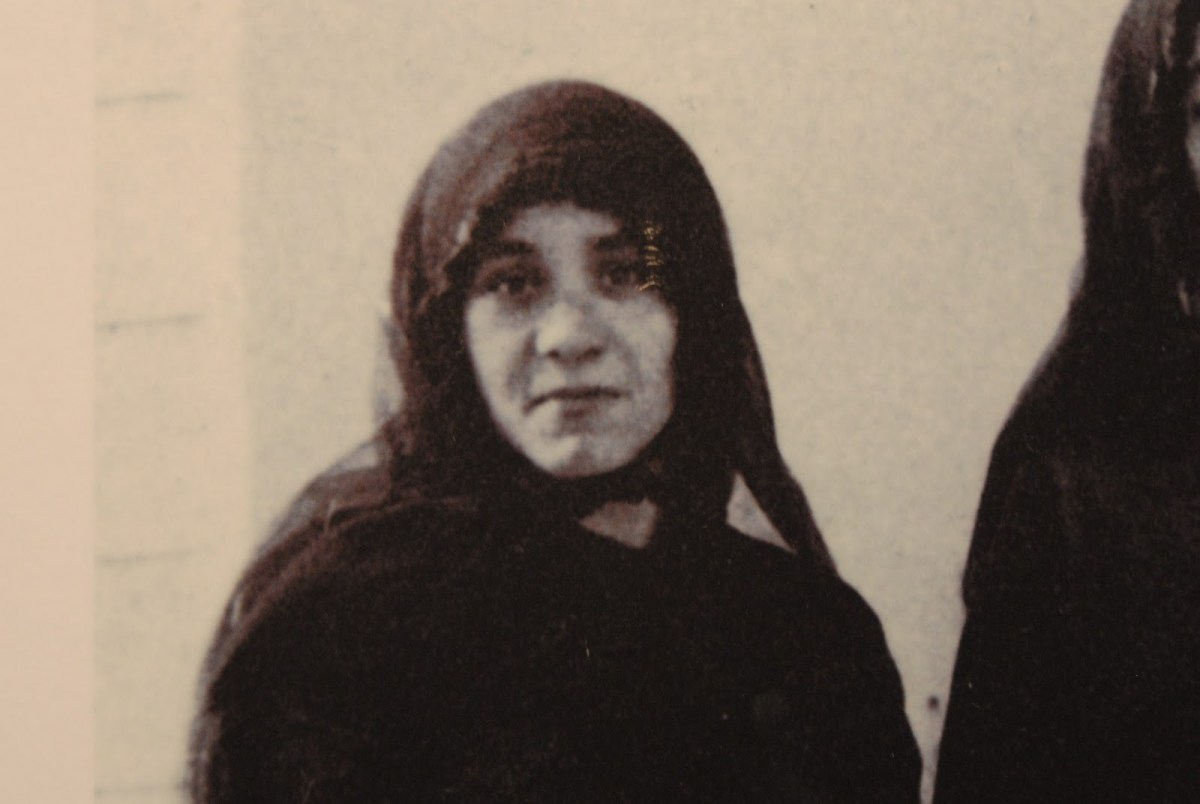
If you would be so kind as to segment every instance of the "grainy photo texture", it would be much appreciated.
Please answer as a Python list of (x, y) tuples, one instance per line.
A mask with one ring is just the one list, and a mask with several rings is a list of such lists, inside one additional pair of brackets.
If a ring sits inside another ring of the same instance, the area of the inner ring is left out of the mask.
[(910, 2), (453, 2), (217, 0), (203, 5), (116, 0), (95, 13), (96, 800), (116, 804), (182, 801), (299, 784), (337, 800), (339, 787), (387, 796), (403, 786), (468, 797), (703, 796), (849, 799), (1046, 800), (1067, 789), (1182, 798), (1192, 761), (1195, 492), (1195, 12), (1193, 0), (1015, 0), (1001, 4)]
[[(300, 497), (233, 597), (210, 657), (193, 749), (192, 794), (197, 802), (432, 800), (482, 801), (827, 800), (917, 801), (922, 764), (904, 712), (900, 682), (875, 615), (837, 575), (804, 497), (780, 456), (762, 367), (736, 287), (736, 275), (720, 208), (702, 167), (677, 134), (646, 107), (592, 83), (556, 82), (521, 90), (489, 105), (438, 151), (408, 203), (394, 256), (391, 349), (402, 385), (401, 401), (367, 452), (325, 473)], [(725, 525), (733, 485), (740, 478), (791, 551), (753, 539)]]

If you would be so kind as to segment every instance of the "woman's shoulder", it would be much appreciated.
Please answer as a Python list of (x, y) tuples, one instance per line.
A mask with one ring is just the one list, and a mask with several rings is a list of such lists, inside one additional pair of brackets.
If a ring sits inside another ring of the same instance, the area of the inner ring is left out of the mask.
[[(338, 520), (310, 523), (284, 536), (273, 549), (260, 556), (251, 567), (250, 575), (263, 566), (271, 573), (263, 582), (290, 584), (305, 578), (317, 579), (364, 572), (385, 573), (400, 566), (415, 568), (436, 549), (446, 551), (468, 538), (471, 531), (482, 526), (475, 511), (452, 500), (420, 499), (379, 505), (347, 512)], [(290, 557), (283, 564), (272, 555), (277, 551)]]
[(798, 628), (826, 630), (832, 635), (870, 631), (879, 631), (879, 620), (865, 599), (829, 565), (813, 556), (802, 555), (727, 527), (721, 548), (721, 559), (731, 581), (736, 582), (745, 598), (758, 602)]
[(805, 579), (811, 584), (842, 583), (834, 569), (816, 556), (800, 553), (763, 538), (746, 534), (732, 526), (726, 525), (721, 528), (720, 537), (717, 541), (717, 553), (721, 561), (745, 567), (757, 573), (765, 573), (771, 576), (789, 576), (796, 579)]
[[(201, 686), (214, 712), (243, 697), (238, 690), (253, 689), (265, 667), (284, 687), (341, 677), (354, 662), (343, 667), (339, 657), (356, 657), (368, 663), (390, 655), (382, 642), (403, 636), (405, 625), (444, 578), (437, 573), (453, 565), (453, 543), (466, 543), (473, 517), (454, 506), (432, 502), (379, 508), (332, 527), (303, 529), (291, 534), (272, 549), (288, 552), (286, 560), (275, 560), (270, 550), (251, 566), (235, 592), (208, 653), (201, 675)], [(298, 656), (308, 657), (300, 664), (291, 660)]]
[(1130, 449), (1128, 441), (1108, 442), (1100, 434), (1058, 425), (1035, 408), (1020, 411), (1005, 425), (993, 448), (977, 513), (963, 584), (968, 607), (975, 608), (989, 600), (999, 607), (1037, 595), (1060, 594), (1082, 575), (1116, 559), (1146, 531), (1162, 530), (1163, 513), (1197, 488), (1195, 464), (1188, 456), (1151, 455), (1140, 446)]
[[(208, 655), (201, 677), (202, 706), (193, 727), (192, 748), (194, 774), (206, 775), (213, 753), (237, 742), (241, 728), (283, 728), (286, 720), (298, 731), (280, 738), (302, 746), (305, 729), (320, 731), (324, 724), (334, 724), (341, 736), (343, 710), (352, 705), (377, 703), (388, 692), (377, 685), (388, 675), (381, 670), (398, 650), (398, 641), (416, 630), (405, 605), (431, 589), (428, 579), (439, 548), (472, 527), (471, 516), (455, 505), (433, 501), (376, 507), (335, 522), (306, 525), (285, 534), (258, 557), (239, 584)], [(270, 712), (279, 724), (255, 721), (261, 712)], [(338, 740), (354, 738), (348, 730)], [(297, 724), (285, 719), (301, 717)]]
[(383, 594), (398, 594), (405, 586), (420, 587), (432, 568), (449, 561), (457, 545), (469, 544), (480, 525), (473, 511), (449, 501), (431, 499), (386, 505), (346, 512), (342, 518), (313, 520), (279, 536), (261, 552), (244, 573), (227, 606), (210, 661), (220, 664), (220, 655), (228, 653), (256, 632), (305, 617), (310, 609), (336, 597), (340, 607), (328, 611), (363, 611), (369, 600)]

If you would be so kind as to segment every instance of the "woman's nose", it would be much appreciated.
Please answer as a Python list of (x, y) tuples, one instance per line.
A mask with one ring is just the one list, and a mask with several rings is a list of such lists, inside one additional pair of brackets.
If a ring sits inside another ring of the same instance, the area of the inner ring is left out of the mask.
[(565, 362), (578, 362), (598, 357), (603, 351), (605, 342), (603, 325), (597, 318), (593, 305), (586, 299), (564, 298), (555, 301), (540, 318), (535, 336), (535, 348), (538, 354)]

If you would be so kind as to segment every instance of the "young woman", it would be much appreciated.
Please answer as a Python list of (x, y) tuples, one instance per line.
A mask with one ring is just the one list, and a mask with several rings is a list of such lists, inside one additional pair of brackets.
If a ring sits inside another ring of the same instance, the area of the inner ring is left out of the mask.
[[(519, 91), (488, 106), (443, 146), (418, 183), (401, 226), (393, 277), (394, 354), (404, 400), (375, 443), (377, 459), (336, 468), (309, 488), (237, 588), (209, 658), (193, 747), (192, 797), (203, 802), (459, 800), (580, 801), (667, 800), (916, 801), (921, 763), (903, 710), (903, 692), (877, 620), (861, 598), (839, 580), (803, 497), (778, 452), (762, 367), (738, 293), (730, 246), (715, 194), (693, 153), (669, 126), (638, 103), (588, 83), (551, 83)], [(725, 524), (731, 489), (740, 476), (791, 551), (748, 538)]]
[(963, 582), (968, 618), (961, 640), (939, 763), (937, 802), (1110, 801), (1194, 801), (1200, 788), (1200, 186), (1200, 93), (1196, 44), (1200, 5), (1196, 0), (1133, 0), (1117, 30), (1106, 65), (1088, 147), (1083, 202), (1087, 232), (1082, 279), (1057, 343), (1026, 390), (996, 444)]

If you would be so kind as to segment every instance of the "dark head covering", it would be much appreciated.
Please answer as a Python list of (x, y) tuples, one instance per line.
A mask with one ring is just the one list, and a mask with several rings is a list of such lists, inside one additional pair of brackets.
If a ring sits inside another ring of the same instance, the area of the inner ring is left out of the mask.
[(996, 448), (999, 455), (1011, 439), (1077, 450), (1099, 449), (1122, 453), (1151, 452), (1176, 435), (1161, 426), (1164, 414), (1196, 401), (1200, 307), (1200, 195), (1187, 157), (1188, 93), (1195, 71), (1193, 60), (1200, 6), (1195, 0), (1133, 0), (1120, 22), (1107, 55), (1087, 148), (1082, 199), (1086, 238), (1080, 282), (1056, 342), (1027, 386)]
[[(388, 468), (387, 493), (393, 502), (434, 497), (469, 502), (533, 496), (552, 504), (571, 499), (579, 511), (606, 498), (650, 494), (669, 512), (696, 517), (724, 516), (734, 478), (740, 474), (774, 527), (798, 553), (832, 563), (802, 492), (780, 456), (762, 364), (739, 295), (728, 234), (715, 193), (694, 153), (670, 126), (641, 104), (594, 84), (556, 81), (523, 89), (489, 104), (444, 144), (419, 180), (406, 208), (395, 253), (391, 296), (390, 349), (402, 390), (402, 401), (383, 426), (379, 444)], [(500, 437), (477, 388), (463, 338), (463, 312), (477, 245), (500, 230), (508, 217), (524, 207), (562, 201), (613, 214), (641, 238), (642, 251), (678, 317), (678, 339), (674, 363), (676, 396), (673, 419), (633, 467), (582, 481), (555, 481), (535, 469)], [(327, 477), (321, 499), (342, 483)], [(342, 493), (342, 506), (355, 497)]]
[(1200, 11), (1192, 0), (1134, 0), (1117, 28), (1105, 66), (1090, 133), (1082, 200), (1086, 224), (1085, 274), (1072, 314), (1072, 324), (1081, 325), (1076, 319), (1095, 317), (1114, 320), (1109, 324), (1161, 330), (1185, 327), (1195, 330), (1179, 300), (1180, 283), (1186, 292), (1195, 292), (1200, 275), (1197, 234), (1200, 229), (1200, 200), (1185, 148), (1189, 112), (1187, 100), (1195, 70), (1193, 56)]

